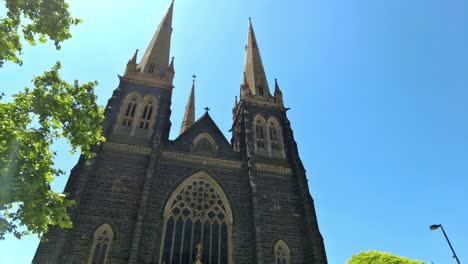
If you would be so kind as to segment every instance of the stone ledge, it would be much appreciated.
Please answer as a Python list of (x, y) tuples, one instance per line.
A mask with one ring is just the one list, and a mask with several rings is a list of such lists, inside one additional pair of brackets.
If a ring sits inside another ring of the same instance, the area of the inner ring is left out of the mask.
[(268, 173), (277, 174), (288, 175), (292, 175), (292, 171), (291, 168), (276, 166), (264, 164), (260, 164), (258, 163), (254, 165), (256, 166), (255, 167), (258, 172)]
[(102, 149), (106, 151), (118, 151), (136, 153), (148, 155), (151, 153), (151, 148), (147, 147), (133, 145), (123, 144), (108, 142), (104, 142), (101, 146)]
[(173, 86), (172, 80), (165, 78), (158, 77), (142, 73), (136, 72), (132, 73), (128, 73), (122, 77), (120, 75), (119, 77), (120, 79), (128, 81), (151, 86), (155, 86), (166, 89), (172, 90)]
[(171, 152), (165, 151), (166, 152), (162, 152), (162, 158), (165, 160), (172, 160), (185, 162), (204, 165), (219, 166), (219, 167), (234, 168), (238, 169), (242, 168), (242, 163), (237, 161), (227, 160), (215, 158), (199, 156), (182, 153)]

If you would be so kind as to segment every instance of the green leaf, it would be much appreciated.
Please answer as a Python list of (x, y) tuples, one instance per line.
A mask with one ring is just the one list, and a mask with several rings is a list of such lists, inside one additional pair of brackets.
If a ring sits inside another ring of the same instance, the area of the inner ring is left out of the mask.
[[(103, 110), (97, 105), (94, 90), (97, 82), (89, 82), (81, 85), (76, 81), (72, 85), (60, 78), (59, 71), (61, 66), (58, 61), (51, 69), (33, 78), (34, 88), (25, 88), (25, 90), (13, 96), (13, 102), (0, 102), (0, 171), (0, 239), (4, 238), (6, 233), (11, 233), (19, 238), (28, 233), (33, 233), (41, 236), (48, 231), (49, 226), (57, 226), (61, 228), (72, 228), (72, 223), (66, 209), (74, 205), (74, 201), (68, 199), (67, 195), (51, 191), (50, 185), (54, 178), (65, 172), (53, 167), (53, 160), (56, 154), (50, 148), (54, 141), (64, 138), (70, 142), (73, 151), (81, 151), (84, 156), (92, 156), (91, 147), (100, 144), (104, 139), (101, 133), (101, 124), (103, 120)], [(24, 228), (19, 230), (18, 225)]]

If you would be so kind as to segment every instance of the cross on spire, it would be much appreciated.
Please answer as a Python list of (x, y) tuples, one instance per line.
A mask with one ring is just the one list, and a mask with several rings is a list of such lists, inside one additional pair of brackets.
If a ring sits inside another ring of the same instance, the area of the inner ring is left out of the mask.
[(209, 107), (205, 107), (204, 109), (207, 113), (210, 109)]

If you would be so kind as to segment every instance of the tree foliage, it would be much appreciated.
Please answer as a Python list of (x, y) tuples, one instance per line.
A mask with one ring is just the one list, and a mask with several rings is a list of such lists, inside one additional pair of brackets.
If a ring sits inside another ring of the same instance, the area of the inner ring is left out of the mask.
[(103, 111), (96, 103), (96, 96), (94, 92), (94, 87), (98, 83), (92, 82), (80, 85), (77, 80), (71, 85), (59, 77), (59, 70), (61, 66), (58, 62), (52, 69), (33, 79), (34, 88), (28, 88), (13, 96), (12, 102), (0, 102), (0, 233), (0, 240), (7, 233), (12, 233), (19, 238), (26, 233), (34, 233), (40, 236), (48, 231), (49, 225), (70, 228), (72, 224), (66, 209), (73, 205), (73, 201), (68, 199), (65, 194), (55, 192), (51, 190), (50, 185), (54, 178), (65, 172), (53, 167), (53, 160), (56, 154), (51, 149), (51, 145), (59, 139), (63, 138), (69, 141), (74, 152), (80, 149), (83, 155), (90, 156), (92, 146), (99, 143), (104, 139), (101, 135), (101, 125), (103, 118)]
[(71, 38), (70, 26), (80, 23), (80, 19), (72, 18), (68, 10), (68, 4), (63, 0), (5, 0), (5, 6), (7, 10), (6, 17), (0, 17), (0, 66), (6, 61), (11, 61), (21, 65), (22, 61), (19, 57), (22, 51), (21, 36), (31, 45), (35, 45), (37, 42), (44, 43), (49, 39), (53, 41), (56, 49), (60, 49), (60, 43), (65, 40)]
[(366, 252), (362, 252), (358, 254), (353, 256), (346, 264), (425, 264), (425, 262), (413, 260), (403, 257), (398, 256), (388, 253), (376, 251), (370, 251)]

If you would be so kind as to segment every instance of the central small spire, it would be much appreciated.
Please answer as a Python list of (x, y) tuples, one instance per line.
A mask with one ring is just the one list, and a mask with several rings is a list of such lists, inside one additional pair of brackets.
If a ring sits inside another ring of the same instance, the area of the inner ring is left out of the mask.
[(195, 121), (195, 97), (194, 93), (195, 87), (195, 80), (196, 76), (194, 75), (193, 75), (193, 79), (191, 91), (188, 99), (185, 111), (184, 117), (182, 122), (180, 131), (179, 135), (181, 134), (191, 126)]
[(172, 1), (170, 6), (166, 14), (163, 18), (158, 27), (155, 33), (142, 58), (140, 63), (137, 68), (142, 72), (160, 75), (164, 75), (168, 69), (170, 52), (170, 48), (172, 29), (172, 25), (173, 9), (174, 1)]
[(251, 18), (249, 16), (249, 24), (247, 40), (246, 51), (245, 63), (244, 68), (244, 76), (243, 85), (248, 87), (253, 95), (265, 96), (266, 97), (271, 97), (263, 65), (261, 58), (260, 53), (252, 24)]

